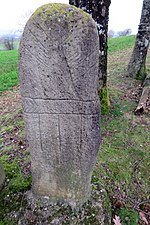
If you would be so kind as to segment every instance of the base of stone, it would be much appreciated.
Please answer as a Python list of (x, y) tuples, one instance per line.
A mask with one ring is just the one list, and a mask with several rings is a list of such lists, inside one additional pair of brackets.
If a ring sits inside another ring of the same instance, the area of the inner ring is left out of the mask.
[(18, 225), (35, 224), (49, 225), (51, 224), (55, 225), (70, 224), (91, 224), (110, 225), (111, 223), (111, 204), (107, 195), (107, 193), (102, 187), (96, 186), (94, 184), (91, 194), (91, 198), (78, 210), (74, 208), (74, 210), (69, 206), (67, 202), (61, 203), (62, 202), (57, 203), (49, 198), (45, 196), (41, 197), (36, 196), (30, 191), (26, 193), (26, 197), (28, 202), (28, 205), (24, 208), (22, 213), (19, 217)]
[(37, 208), (50, 207), (54, 206), (58, 204), (62, 204), (64, 208), (66, 205), (66, 207), (70, 206), (72, 210), (74, 210), (78, 211), (82, 206), (84, 204), (90, 199), (90, 194), (88, 198), (80, 200), (72, 199), (62, 199), (54, 198), (46, 196), (39, 196), (35, 195), (32, 191), (28, 191), (27, 193), (26, 191), (26, 196), (28, 204), (32, 209)]

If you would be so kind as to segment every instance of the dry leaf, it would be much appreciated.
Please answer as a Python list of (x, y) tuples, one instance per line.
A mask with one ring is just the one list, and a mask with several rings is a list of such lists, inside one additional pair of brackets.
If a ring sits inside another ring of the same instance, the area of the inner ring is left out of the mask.
[(148, 202), (145, 206), (145, 210), (149, 211), (150, 213), (150, 204)]
[(140, 218), (143, 222), (145, 222), (146, 225), (148, 225), (148, 222), (145, 216), (144, 212), (139, 212)]
[(114, 225), (122, 225), (120, 219), (120, 217), (115, 215), (115, 218), (113, 218)]
[(125, 205), (123, 201), (119, 200), (117, 200), (114, 204), (115, 207), (119, 209), (124, 207), (124, 205)]

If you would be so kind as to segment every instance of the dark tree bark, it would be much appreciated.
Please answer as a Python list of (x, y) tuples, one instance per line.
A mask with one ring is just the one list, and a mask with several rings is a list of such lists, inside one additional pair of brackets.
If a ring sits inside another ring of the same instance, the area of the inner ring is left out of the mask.
[(137, 35), (135, 44), (134, 48), (130, 61), (128, 65), (128, 72), (129, 76), (134, 77), (132, 78), (138, 79), (143, 81), (145, 79), (146, 75), (146, 70), (145, 65), (147, 53), (149, 45), (150, 37), (150, 0), (143, 0), (143, 4), (140, 22)]
[(150, 114), (150, 74), (148, 74), (144, 82), (143, 87), (142, 95), (141, 96), (137, 107), (135, 111), (135, 114), (139, 114), (137, 115), (144, 113)]
[(106, 88), (107, 84), (107, 40), (108, 26), (109, 12), (109, 8), (111, 1), (112, 0), (69, 0), (69, 3), (78, 7), (90, 14), (91, 14), (97, 25), (99, 36), (100, 49), (100, 53), (99, 76), (99, 83), (98, 87), (99, 91), (104, 87)]

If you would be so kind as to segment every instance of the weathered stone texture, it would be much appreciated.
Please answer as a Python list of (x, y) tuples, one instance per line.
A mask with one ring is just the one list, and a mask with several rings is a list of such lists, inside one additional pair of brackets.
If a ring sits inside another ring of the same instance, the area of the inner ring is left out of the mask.
[(83, 202), (88, 198), (90, 191), (90, 186), (92, 169), (95, 163), (100, 141), (100, 106), (97, 89), (99, 58), (99, 44), (97, 30), (94, 22), (92, 18), (81, 10), (74, 7), (62, 4), (47, 4), (38, 9), (32, 16), (25, 27), (19, 50), (19, 72), (21, 84), (21, 93), (23, 102), (24, 116), (31, 155), (32, 159), (33, 193), (42, 196), (49, 196), (51, 200), (79, 201)]
[(1, 162), (0, 160), (0, 189), (1, 189), (5, 179), (5, 175), (2, 163)]

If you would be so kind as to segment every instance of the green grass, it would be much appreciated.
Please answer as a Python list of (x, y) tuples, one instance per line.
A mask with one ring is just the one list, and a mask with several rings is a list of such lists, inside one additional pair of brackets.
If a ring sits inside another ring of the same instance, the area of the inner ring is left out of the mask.
[(128, 210), (125, 208), (124, 208), (120, 210), (119, 209), (118, 214), (124, 223), (121, 225), (136, 225), (140, 224), (138, 222), (139, 219), (138, 214), (135, 210)]
[(25, 141), (24, 124), (22, 116), (22, 111), (19, 106), (14, 112), (9, 113), (5, 114), (0, 118), (1, 128), (0, 151), (0, 159), (4, 167), (6, 178), (5, 184), (3, 188), (0, 192), (0, 224), (9, 225), (18, 224), (15, 222), (14, 224), (6, 215), (12, 212), (21, 210), (25, 206), (26, 202), (24, 198), (24, 192), (31, 188), (31, 174), (26, 175), (23, 171), (24, 171), (24, 166), (28, 165), (30, 161), (30, 157), (28, 149), (24, 147), (23, 149), (20, 147), (25, 146)]
[(15, 159), (11, 161), (9, 160), (8, 156), (4, 156), (0, 158), (3, 164), (6, 175), (9, 180), (7, 187), (5, 190), (5, 195), (11, 193), (9, 192), (14, 193), (26, 190), (30, 188), (31, 186), (31, 176), (27, 177), (26, 179), (24, 178), (18, 163), (16, 159)]
[[(132, 121), (136, 121), (136, 117), (131, 113), (131, 117), (127, 117), (127, 114), (131, 112), (134, 109), (134, 104), (131, 109), (130, 101), (122, 102), (118, 100), (118, 104), (112, 103), (113, 108), (110, 113), (106, 116), (102, 118), (102, 131), (103, 143), (100, 149), (98, 158), (97, 163), (96, 169), (94, 173), (100, 185), (106, 189), (107, 193), (113, 204), (114, 200), (121, 199), (125, 202), (126, 207), (119, 211), (114, 212), (121, 218), (123, 225), (138, 225), (138, 214), (134, 208), (134, 202), (138, 203), (143, 201), (147, 201), (150, 197), (149, 188), (150, 183), (149, 180), (150, 168), (150, 164), (149, 160), (150, 158), (149, 145), (150, 141), (149, 132), (147, 126), (141, 126), (137, 121), (136, 125), (132, 125)], [(123, 106), (126, 104), (126, 107)]]
[(108, 39), (108, 53), (113, 53), (117, 51), (119, 51), (133, 47), (133, 46), (135, 42), (135, 36), (133, 35), (129, 36), (125, 36), (114, 38), (112, 38)]
[(0, 92), (2, 92), (11, 88), (14, 86), (18, 85), (18, 52), (17, 50), (13, 50), (9, 51), (4, 51), (0, 52)]

